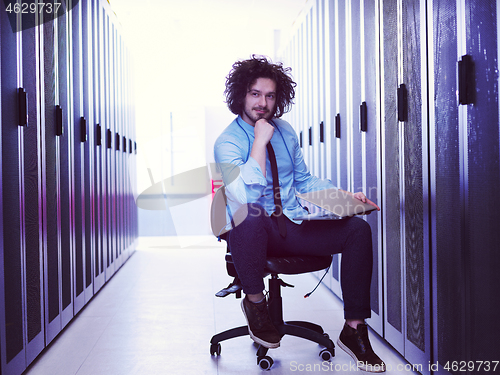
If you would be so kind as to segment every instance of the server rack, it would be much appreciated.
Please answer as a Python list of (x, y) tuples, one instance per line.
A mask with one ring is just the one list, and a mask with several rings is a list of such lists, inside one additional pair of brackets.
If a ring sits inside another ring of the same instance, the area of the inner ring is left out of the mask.
[[(33, 27), (28, 27), (21, 15), (13, 18), (15, 22), (13, 30), (7, 13), (2, 11), (0, 20), (1, 54), (0, 130), (2, 138), (0, 160), (0, 276), (0, 374), (20, 374), (61, 331), (75, 315), (105, 283), (105, 266), (108, 259), (112, 265), (112, 272), (116, 272), (133, 251), (137, 234), (137, 210), (132, 192), (135, 183), (126, 179), (126, 162), (134, 167), (135, 152), (124, 153), (125, 147), (114, 157), (103, 142), (98, 142), (97, 125), (128, 135), (127, 141), (136, 150), (131, 78), (128, 54), (114, 15), (107, 2), (98, 0), (64, 3), (68, 11), (50, 20), (42, 14)], [(107, 241), (112, 235), (119, 237), (113, 241), (114, 257), (107, 253)], [(118, 228), (108, 234), (107, 230), (114, 226)], [(112, 111), (121, 115), (109, 116)], [(113, 66), (105, 65), (112, 60)]]
[[(500, 347), (479, 336), (485, 321), (493, 335), (500, 334), (500, 325), (493, 315), (500, 293), (500, 283), (494, 275), (499, 266), (500, 223), (495, 218), (495, 206), (484, 201), (485, 197), (494, 196), (500, 183), (499, 76), (500, 51), (498, 1), (474, 0), (442, 1), (438, 0), (318, 1), (310, 0), (283, 53), (284, 62), (298, 72), (299, 86), (314, 87), (319, 83), (315, 76), (302, 71), (311, 68), (300, 56), (321, 53), (303, 32), (310, 28), (309, 21), (321, 23), (314, 12), (324, 12), (325, 21), (326, 113), (330, 135), (327, 140), (329, 176), (336, 185), (353, 191), (361, 186), (371, 199), (381, 203), (382, 212), (365, 218), (372, 226), (375, 260), (371, 294), (372, 314), (369, 324), (422, 373), (477, 373), (480, 361), (492, 361)], [(317, 118), (300, 115), (321, 109), (314, 106), (310, 109), (298, 109), (288, 117), (307, 141), (307, 129), (316, 125)], [(325, 282), (340, 297), (339, 257), (334, 257), (331, 279)], [(321, 144), (314, 135), (311, 147), (304, 146), (304, 155), (321, 153)], [(307, 105), (308, 100), (301, 98), (297, 106)], [(459, 370), (458, 364), (477, 365)], [(376, 187), (377, 193), (370, 195), (370, 187)]]
[(498, 70), (498, 5), (498, 1), (459, 1), (451, 3), (434, 1), (428, 3), (428, 19), (433, 23), (428, 37), (430, 66), (429, 72), (431, 175), (431, 225), (434, 235), (432, 243), (433, 307), (433, 356), (440, 365), (435, 373), (455, 372), (452, 367), (463, 362), (476, 365), (470, 373), (479, 373), (477, 361), (491, 361), (500, 347), (490, 341), (478, 338), (477, 333), (483, 322), (488, 322), (489, 330), (494, 335), (500, 333), (500, 326), (494, 316), (494, 301), (498, 301), (500, 286), (494, 275), (500, 264), (497, 250), (500, 239), (494, 206), (480, 204), (481, 198), (489, 195), (500, 184), (499, 157), (499, 141), (498, 74), (492, 73)]

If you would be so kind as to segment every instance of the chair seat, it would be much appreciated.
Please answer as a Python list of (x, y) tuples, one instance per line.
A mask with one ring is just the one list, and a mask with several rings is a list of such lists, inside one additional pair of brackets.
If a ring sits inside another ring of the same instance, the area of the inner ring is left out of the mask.
[[(323, 270), (329, 267), (332, 261), (332, 256), (297, 256), (275, 257), (268, 257), (265, 269), (265, 274), (297, 274), (306, 273)], [(232, 263), (232, 258), (230, 253), (226, 253), (226, 262)]]

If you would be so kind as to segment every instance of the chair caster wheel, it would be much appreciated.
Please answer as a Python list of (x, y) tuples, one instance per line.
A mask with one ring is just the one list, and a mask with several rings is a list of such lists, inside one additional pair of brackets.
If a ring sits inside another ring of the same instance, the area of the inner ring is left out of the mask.
[(268, 356), (263, 356), (265, 357), (260, 357), (257, 359), (259, 367), (264, 370), (267, 370), (271, 368), (274, 362), (272, 358)]
[(333, 350), (331, 350), (324, 348), (326, 349), (321, 350), (319, 354), (319, 355), (323, 361), (327, 361), (331, 360), (331, 359), (334, 355)]
[(211, 355), (215, 355), (220, 356), (221, 352), (221, 344), (219, 343), (215, 343), (217, 344), (211, 344), (210, 349), (210, 353)]

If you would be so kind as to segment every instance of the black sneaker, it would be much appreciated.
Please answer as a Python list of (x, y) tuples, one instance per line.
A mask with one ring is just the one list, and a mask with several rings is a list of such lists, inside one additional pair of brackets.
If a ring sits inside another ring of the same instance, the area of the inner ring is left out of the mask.
[(241, 306), (244, 314), (247, 321), (249, 334), (252, 339), (257, 343), (267, 348), (279, 348), (281, 336), (278, 331), (272, 323), (269, 314), (266, 300), (259, 303), (252, 303), (246, 297), (241, 301)]
[(357, 329), (352, 328), (346, 322), (337, 342), (339, 346), (351, 356), (356, 362), (358, 368), (364, 371), (373, 372), (384, 372), (386, 369), (385, 364), (374, 352), (368, 338), (368, 329), (366, 323), (358, 324)]

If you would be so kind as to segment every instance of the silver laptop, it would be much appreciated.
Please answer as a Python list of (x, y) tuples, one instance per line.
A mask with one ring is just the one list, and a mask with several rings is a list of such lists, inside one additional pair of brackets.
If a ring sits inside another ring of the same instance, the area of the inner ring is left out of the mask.
[(299, 216), (294, 218), (296, 220), (337, 220), (342, 219), (356, 215), (363, 215), (371, 211), (376, 210), (376, 208), (368, 203), (364, 203), (343, 191), (338, 190), (340, 189), (331, 188), (302, 194), (297, 194), (297, 197), (302, 200), (311, 208), (309, 214)]

